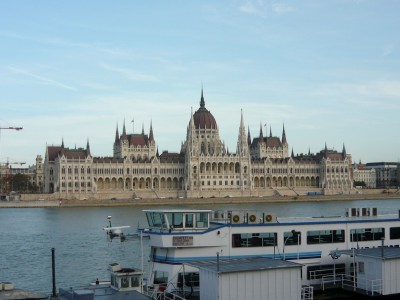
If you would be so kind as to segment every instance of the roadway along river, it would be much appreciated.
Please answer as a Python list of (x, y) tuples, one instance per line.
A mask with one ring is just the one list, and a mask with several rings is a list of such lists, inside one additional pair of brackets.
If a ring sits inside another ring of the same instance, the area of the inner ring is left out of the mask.
[[(141, 267), (141, 248), (139, 239), (130, 239), (122, 243), (116, 239), (111, 242), (107, 240), (103, 227), (107, 227), (107, 216), (111, 215), (113, 226), (130, 225), (128, 232), (134, 232), (138, 224), (145, 226), (146, 220), (142, 210), (148, 207), (89, 207), (63, 208), (10, 208), (0, 209), (0, 281), (11, 281), (16, 288), (28, 289), (50, 294), (52, 289), (51, 268), (51, 248), (56, 248), (56, 286), (65, 288), (83, 286), (93, 281), (97, 278), (108, 279), (107, 265), (111, 263), (118, 262), (127, 267)], [(346, 207), (378, 207), (378, 213), (396, 213), (400, 208), (400, 199), (390, 199), (386, 200), (368, 200), (301, 203), (282, 203), (227, 205), (201, 206), (197, 205), (190, 208), (234, 210), (256, 210), (260, 212), (272, 212), (278, 217), (299, 216), (322, 216), (343, 215)], [(144, 242), (144, 266), (146, 271), (149, 250), (145, 239)]]

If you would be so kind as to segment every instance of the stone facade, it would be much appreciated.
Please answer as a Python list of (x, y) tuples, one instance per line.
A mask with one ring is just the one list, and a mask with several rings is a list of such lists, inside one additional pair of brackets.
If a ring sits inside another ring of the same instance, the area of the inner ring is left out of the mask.
[(127, 134), (124, 123), (121, 136), (117, 126), (113, 149), (113, 157), (92, 157), (88, 141), (86, 148), (71, 149), (64, 147), (64, 143), (60, 146), (47, 146), (43, 166), (44, 192), (53, 193), (62, 198), (95, 198), (118, 197), (130, 198), (143, 197), (149, 198), (180, 197), (227, 197), (250, 196), (291, 195), (305, 194), (311, 191), (320, 192), (325, 194), (352, 193), (352, 176), (351, 159), (344, 147), (342, 152), (330, 150), (326, 147), (318, 153), (305, 155), (289, 155), (289, 149), (284, 126), (281, 138), (272, 135), (271, 128), (269, 136), (264, 136), (261, 125), (259, 135), (252, 140), (250, 131), (246, 129), (242, 112), (240, 118), (236, 151), (231, 153), (220, 138), (218, 126), (214, 117), (206, 108), (202, 90), (199, 109), (194, 113), (192, 111), (186, 133), (186, 139), (182, 144), (180, 153), (158, 152), (152, 126), (148, 135), (143, 131), (139, 134)]
[(400, 163), (392, 162), (376, 162), (372, 163), (368, 163), (364, 166), (369, 169), (374, 169), (376, 173), (376, 187), (381, 188), (392, 188), (399, 187), (399, 175), (398, 175)]
[(371, 168), (366, 168), (364, 164), (358, 163), (360, 164), (354, 165), (353, 174), (353, 178), (355, 182), (364, 182), (366, 188), (376, 188), (376, 173), (375, 169)]

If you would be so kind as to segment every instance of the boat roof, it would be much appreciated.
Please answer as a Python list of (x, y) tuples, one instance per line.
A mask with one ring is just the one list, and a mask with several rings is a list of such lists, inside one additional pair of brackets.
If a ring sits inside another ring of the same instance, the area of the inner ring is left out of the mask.
[(381, 221), (396, 220), (400, 221), (399, 215), (395, 214), (384, 214), (386, 215), (370, 216), (361, 216), (357, 217), (351, 216), (330, 216), (308, 217), (277, 217), (277, 223), (321, 223), (350, 222), (368, 222)]
[(192, 209), (148, 209), (142, 211), (146, 213), (148, 212), (165, 213), (196, 213), (205, 212), (209, 213), (213, 211), (214, 210), (210, 210)]
[(73, 299), (76, 300), (83, 300), (88, 299), (88, 295), (94, 295), (94, 300), (148, 300), (152, 299), (152, 298), (134, 290), (130, 291), (118, 291), (113, 289), (109, 286), (104, 286), (98, 285), (100, 286), (92, 286), (87, 288), (81, 289), (67, 289), (69, 290), (60, 289), (59, 294), (59, 300), (69, 300)]
[(217, 273), (230, 273), (252, 271), (261, 271), (277, 269), (294, 268), (301, 268), (302, 265), (294, 262), (281, 260), (262, 257), (251, 257), (249, 258), (225, 259), (214, 260), (200, 261), (196, 261), (186, 262), (185, 264), (201, 269)]
[(339, 250), (335, 252), (338, 254), (353, 255), (357, 256), (361, 256), (382, 259), (382, 260), (395, 259), (400, 259), (400, 248), (398, 247), (383, 247), (383, 252), (381, 247), (377, 248), (369, 248), (359, 249)]

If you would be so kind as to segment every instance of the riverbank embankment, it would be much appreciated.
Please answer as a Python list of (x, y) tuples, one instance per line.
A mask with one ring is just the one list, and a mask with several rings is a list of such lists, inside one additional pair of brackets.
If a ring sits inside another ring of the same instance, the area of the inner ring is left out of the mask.
[(378, 193), (373, 192), (369, 193), (345, 195), (319, 195), (311, 196), (307, 195), (299, 196), (281, 196), (259, 197), (238, 197), (220, 198), (216, 197), (208, 198), (168, 198), (146, 199), (118, 199), (96, 200), (92, 199), (82, 200), (38, 200), (0, 201), (0, 208), (30, 208), (53, 207), (61, 208), (68, 207), (99, 207), (122, 206), (179, 206), (202, 205), (227, 204), (281, 203), (300, 202), (342, 201), (357, 200), (396, 199), (400, 199), (400, 193)]

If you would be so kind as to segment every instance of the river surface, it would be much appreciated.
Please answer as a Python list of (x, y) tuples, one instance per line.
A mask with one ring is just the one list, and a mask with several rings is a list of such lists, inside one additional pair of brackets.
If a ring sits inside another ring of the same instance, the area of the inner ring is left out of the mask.
[[(142, 210), (149, 207), (128, 207), (24, 208), (6, 208), (0, 209), (0, 282), (8, 281), (13, 283), (16, 288), (33, 290), (44, 293), (50, 294), (52, 289), (51, 264), (51, 248), (55, 248), (56, 274), (56, 280), (57, 288), (80, 287), (98, 279), (108, 279), (108, 273), (107, 268), (110, 263), (118, 262), (125, 267), (142, 267), (142, 252), (143, 247), (143, 263), (144, 269), (148, 274), (148, 257), (149, 251), (148, 242), (145, 238), (141, 247), (140, 239), (127, 239), (124, 243), (117, 239), (109, 241), (103, 229), (108, 225), (107, 217), (112, 216), (112, 226), (131, 225), (126, 233), (134, 232), (138, 224), (146, 227), (146, 219)], [(253, 204), (192, 206), (189, 208), (233, 210), (238, 210), (242, 209), (272, 212), (278, 217), (287, 217), (292, 216), (303, 217), (343, 215), (347, 207), (378, 207), (378, 214), (391, 213), (397, 213), (400, 208), (400, 199), (380, 200), (369, 200), (286, 203)], [(181, 205), (167, 208), (183, 208)], [(150, 207), (153, 209), (163, 207)]]

